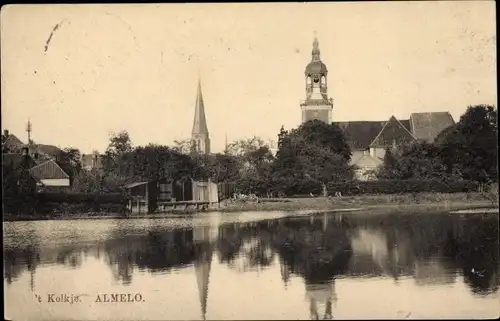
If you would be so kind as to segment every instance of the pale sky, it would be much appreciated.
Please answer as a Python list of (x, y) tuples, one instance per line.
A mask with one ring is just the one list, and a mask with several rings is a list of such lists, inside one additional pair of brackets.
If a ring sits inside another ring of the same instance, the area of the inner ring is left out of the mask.
[[(274, 140), (282, 124), (287, 129), (299, 126), (301, 119), (300, 101), (305, 99), (304, 68), (311, 59), (312, 41), (317, 30), (322, 61), (328, 66), (329, 96), (334, 99), (333, 121), (388, 120), (392, 114), (399, 119), (407, 119), (412, 112), (449, 111), (457, 122), (469, 104), (497, 104), (495, 3), (491, 1), (419, 2), (376, 2), (247, 4), (35, 5), (14, 5), (1, 7), (1, 95), (2, 129), (8, 129), (22, 140), (27, 141), (26, 122), (31, 118), (34, 142), (77, 148), (87, 153), (95, 149), (104, 152), (111, 132), (128, 130), (135, 146), (153, 143), (172, 145), (173, 141), (191, 137), (197, 82), (201, 76), (207, 122), (214, 152), (223, 151), (226, 132), (229, 141), (257, 136)], [(57, 23), (47, 50), (45, 44)]]

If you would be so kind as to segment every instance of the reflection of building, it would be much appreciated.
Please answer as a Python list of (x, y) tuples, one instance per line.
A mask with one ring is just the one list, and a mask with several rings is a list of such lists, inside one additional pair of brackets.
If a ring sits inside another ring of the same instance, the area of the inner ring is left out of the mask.
[[(328, 320), (332, 319), (332, 304), (335, 304), (337, 301), (337, 297), (335, 291), (335, 282), (333, 279), (331, 282), (327, 282), (318, 284), (306, 284), (306, 298), (310, 304), (310, 314), (311, 320), (320, 320), (318, 319)], [(319, 316), (323, 316), (322, 318)]]
[(287, 287), (290, 279), (290, 270), (288, 266), (289, 265), (286, 265), (284, 261), (280, 257), (279, 261), (281, 277), (285, 285), (285, 289)]
[(437, 260), (433, 260), (429, 262), (415, 262), (414, 269), (414, 278), (417, 284), (422, 285), (433, 284), (431, 285), (452, 284), (455, 282), (456, 276), (456, 272), (453, 267), (447, 267), (442, 263)]
[(219, 226), (218, 217), (213, 217), (207, 226), (195, 226), (193, 229), (193, 241), (197, 258), (194, 263), (196, 277), (202, 316), (203, 320), (206, 318), (209, 280), (213, 254), (214, 250), (214, 245), (218, 237)]
[(388, 273), (389, 271), (387, 266), (389, 253), (387, 245), (387, 239), (383, 233), (370, 230), (366, 229), (361, 229), (363, 230), (358, 230), (358, 234), (351, 239), (351, 244), (354, 256), (367, 256), (371, 257), (373, 261), (377, 266), (381, 270), (385, 273)]

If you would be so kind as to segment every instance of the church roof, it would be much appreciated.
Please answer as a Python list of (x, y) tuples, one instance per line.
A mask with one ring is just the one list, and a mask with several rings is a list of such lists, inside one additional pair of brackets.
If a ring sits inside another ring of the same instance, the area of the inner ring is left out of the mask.
[(321, 74), (325, 75), (328, 71), (326, 65), (321, 61), (320, 56), (319, 43), (317, 37), (315, 37), (313, 44), (312, 56), (312, 60), (311, 61), (306, 67), (305, 71), (305, 75), (317, 74)]
[(193, 125), (192, 134), (208, 134), (208, 129), (205, 115), (203, 98), (202, 93), (201, 87), (201, 83), (202, 82), (198, 81), (197, 95), (196, 100), (194, 120)]
[(389, 147), (396, 143), (397, 145), (415, 140), (415, 138), (412, 134), (409, 129), (404, 126), (404, 125), (393, 116), (389, 120), (384, 126), (380, 132), (370, 145), (370, 147), (374, 147), (383, 148)]
[(439, 134), (444, 130), (455, 124), (453, 118), (449, 112), (429, 112), (427, 113), (412, 113), (410, 116), (410, 121), (413, 135), (418, 139), (425, 141), (432, 144)]
[(306, 67), (305, 71), (305, 75), (316, 74), (326, 74), (328, 71), (326, 65), (321, 61), (311, 61)]
[(385, 121), (348, 121), (346, 122), (334, 122), (334, 124), (340, 127), (343, 132), (349, 146), (354, 150), (364, 150), (368, 149), (371, 143), (381, 130), (385, 124)]
[[(369, 149), (371, 144), (383, 129), (387, 122), (388, 121), (347, 121), (343, 122), (334, 122), (333, 124), (337, 125), (342, 130), (344, 134), (348, 144), (352, 150), (364, 150)], [(410, 131), (410, 120), (402, 120), (398, 122), (408, 131)]]

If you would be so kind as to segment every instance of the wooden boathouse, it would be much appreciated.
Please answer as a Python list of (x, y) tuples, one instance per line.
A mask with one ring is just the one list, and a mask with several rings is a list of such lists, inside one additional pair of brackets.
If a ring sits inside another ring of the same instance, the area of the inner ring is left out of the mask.
[(206, 181), (198, 181), (194, 180), (190, 177), (186, 177), (181, 179), (166, 179), (152, 180), (132, 183), (125, 186), (128, 194), (128, 210), (133, 213), (151, 213), (163, 211), (170, 207), (175, 208), (182, 205), (187, 208), (188, 206), (205, 207), (219, 202), (218, 190), (217, 185), (210, 180)]

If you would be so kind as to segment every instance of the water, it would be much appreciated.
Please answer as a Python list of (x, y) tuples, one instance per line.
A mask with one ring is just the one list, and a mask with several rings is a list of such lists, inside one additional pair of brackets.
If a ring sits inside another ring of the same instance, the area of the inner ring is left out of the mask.
[[(498, 215), (492, 214), (455, 214), (439, 213), (407, 215), (368, 215), (360, 213), (334, 213), (285, 218), (282, 213), (247, 213), (243, 215), (212, 213), (190, 218), (162, 219), (4, 222), (5, 314), (13, 320), (157, 320), (244, 319), (321, 319), (492, 318), (500, 316)], [(79, 303), (47, 303), (49, 293), (79, 296)], [(96, 302), (113, 293), (128, 294), (140, 302)]]

